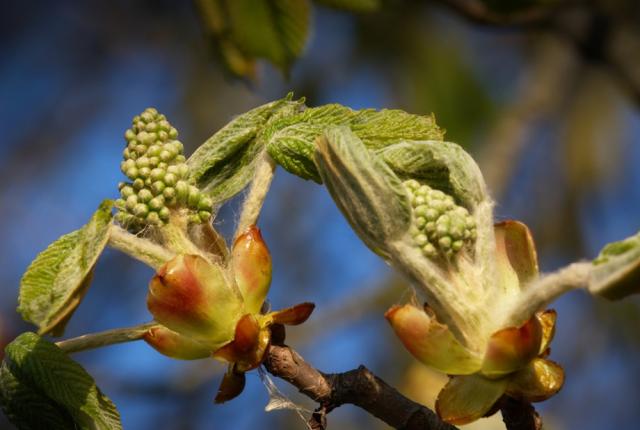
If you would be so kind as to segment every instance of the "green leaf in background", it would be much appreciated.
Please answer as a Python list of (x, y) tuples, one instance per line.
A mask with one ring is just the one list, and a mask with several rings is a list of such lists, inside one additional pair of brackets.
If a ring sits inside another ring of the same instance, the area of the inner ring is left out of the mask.
[(292, 63), (302, 52), (306, 43), (310, 22), (310, 5), (308, 0), (227, 0), (226, 5), (229, 25), (233, 39), (241, 51), (250, 56), (267, 59), (284, 70), (288, 69)]
[(198, 0), (197, 5), (207, 28), (218, 40), (221, 53), (226, 64), (233, 73), (250, 78), (255, 78), (255, 59), (260, 58), (268, 60), (286, 73), (292, 64), (302, 53), (309, 35), (311, 8), (309, 0)]
[(379, 9), (381, 5), (381, 0), (315, 0), (316, 3), (334, 8), (354, 12), (371, 12)]
[(93, 379), (82, 367), (56, 346), (33, 333), (28, 332), (21, 335), (7, 346), (5, 360), (0, 371), (0, 401), (7, 416), (21, 429), (64, 429), (75, 428), (84, 429), (115, 430), (122, 429), (119, 414), (113, 402), (99, 390)]
[(22, 382), (12, 374), (5, 362), (0, 365), (0, 405), (7, 418), (17, 427), (22, 430), (39, 430), (43, 429), (56, 430), (67, 430), (75, 426), (72, 418), (65, 409), (28, 385)]
[(398, 238), (408, 230), (411, 219), (411, 211), (407, 195), (399, 179), (384, 162), (366, 148), (361, 140), (346, 126), (329, 128), (317, 142), (315, 161), (321, 176), (332, 197), (355, 231), (370, 249), (377, 253), (388, 257), (387, 244)]
[(111, 211), (113, 202), (107, 200), (103, 202), (87, 224), (80, 229), (65, 235), (54, 242), (45, 250), (39, 254), (27, 269), (21, 280), (18, 310), (24, 319), (38, 326), (40, 334), (51, 332), (55, 335), (61, 335), (67, 322), (81, 301), (90, 283), (94, 266), (107, 243), (112, 216)]
[(590, 292), (612, 300), (619, 299), (635, 293), (640, 293), (640, 232), (635, 235), (621, 241), (611, 243), (606, 245), (602, 250), (597, 258), (593, 262), (593, 269), (589, 286)]
[(483, 178), (479, 168), (471, 156), (458, 145), (453, 143), (438, 141), (406, 141), (385, 147), (376, 153), (389, 165), (394, 172), (404, 179), (410, 178), (419, 180), (434, 188), (439, 189), (452, 196), (465, 207), (472, 208), (487, 197)]
[(263, 105), (237, 117), (216, 133), (197, 149), (187, 161), (190, 173), (190, 177), (202, 191), (211, 197), (215, 203), (220, 203), (233, 196), (249, 183), (253, 174), (253, 166), (262, 148), (256, 141), (256, 137), (259, 131), (271, 117), (283, 112), (295, 112), (303, 106), (303, 100), (292, 101), (292, 93), (285, 98)]

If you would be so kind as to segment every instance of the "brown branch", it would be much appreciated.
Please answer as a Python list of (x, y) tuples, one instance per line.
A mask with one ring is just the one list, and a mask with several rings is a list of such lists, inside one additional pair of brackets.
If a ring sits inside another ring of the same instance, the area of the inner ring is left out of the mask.
[(625, 23), (616, 27), (612, 32), (606, 46), (606, 59), (609, 65), (622, 84), (629, 92), (636, 104), (640, 104), (640, 60), (637, 54), (640, 44), (640, 34), (635, 26)]
[[(535, 5), (520, 11), (505, 13), (494, 12), (482, 2), (477, 0), (435, 0), (440, 4), (450, 9), (469, 21), (477, 24), (504, 27), (518, 27), (535, 26), (546, 23), (554, 14), (560, 5)], [(565, 7), (567, 3), (572, 2), (566, 2), (561, 6)]]
[(508, 430), (542, 430), (542, 420), (531, 404), (520, 400), (504, 396), (501, 406), (501, 411), (505, 425)]
[(456, 428), (440, 420), (434, 412), (423, 406), (410, 400), (376, 376), (364, 366), (343, 373), (327, 374), (320, 372), (305, 361), (302, 357), (289, 347), (272, 345), (268, 351), (264, 366), (272, 374), (288, 382), (299, 389), (304, 394), (320, 404), (320, 408), (314, 414), (309, 423), (311, 428), (324, 429), (325, 415), (333, 409), (345, 404), (354, 404), (396, 429), (409, 430), (455, 430)]

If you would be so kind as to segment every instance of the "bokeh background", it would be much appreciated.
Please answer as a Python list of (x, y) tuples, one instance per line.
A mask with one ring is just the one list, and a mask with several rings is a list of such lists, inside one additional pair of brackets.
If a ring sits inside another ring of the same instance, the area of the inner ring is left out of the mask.
[[(400, 108), (415, 113), (434, 112), (449, 140), (461, 144), (477, 158), (497, 201), (497, 217), (521, 219), (531, 227), (538, 246), (541, 268), (548, 272), (578, 259), (593, 258), (605, 243), (634, 234), (640, 226), (640, 90), (634, 86), (634, 68), (610, 61), (607, 49), (628, 50), (634, 39), (624, 39), (612, 48), (602, 41), (620, 26), (635, 31), (639, 8), (632, 1), (588, 2), (597, 13), (592, 16), (570, 11), (545, 25), (497, 26), (478, 24), (436, 1), (386, 1), (377, 13), (355, 14), (314, 6), (311, 39), (287, 80), (274, 66), (260, 63), (256, 81), (238, 80), (224, 69), (196, 7), (191, 2), (165, 1), (4, 1), (0, 18), (0, 344), (31, 328), (15, 312), (20, 276), (37, 253), (62, 234), (82, 226), (103, 198), (116, 197), (123, 136), (132, 116), (155, 105), (179, 129), (188, 154), (235, 115), (293, 90), (312, 106), (335, 102), (355, 108)], [(289, 330), (287, 341), (324, 372), (344, 371), (364, 364), (412, 398), (431, 404), (444, 379), (418, 366), (395, 339), (382, 315), (385, 309), (407, 297), (405, 283), (361, 243), (338, 212), (324, 188), (279, 171), (259, 222), (273, 255), (275, 275), (270, 296), (274, 309), (310, 300), (318, 306), (307, 324)], [(125, 429), (184, 430), (201, 429), (306, 428), (296, 410), (264, 411), (272, 395), (256, 372), (249, 373), (247, 389), (240, 398), (220, 406), (212, 403), (224, 366), (214, 361), (178, 362), (162, 356), (140, 342), (75, 355), (120, 408)], [(636, 429), (640, 391), (640, 303), (637, 298), (611, 304), (576, 291), (558, 300), (559, 322), (551, 358), (565, 365), (567, 384), (557, 396), (539, 407), (549, 429)], [(101, 258), (91, 290), (68, 327), (66, 337), (150, 320), (145, 305), (146, 285), (152, 271), (119, 253), (109, 250)], [(329, 414), (330, 429), (387, 428), (355, 407), (345, 406)], [(214, 222), (220, 230), (230, 235), (240, 202), (237, 198), (225, 207)], [(305, 413), (315, 405), (277, 379), (277, 388)], [(473, 428), (503, 429), (499, 419), (482, 421)], [(11, 428), (0, 413), (0, 428)]]

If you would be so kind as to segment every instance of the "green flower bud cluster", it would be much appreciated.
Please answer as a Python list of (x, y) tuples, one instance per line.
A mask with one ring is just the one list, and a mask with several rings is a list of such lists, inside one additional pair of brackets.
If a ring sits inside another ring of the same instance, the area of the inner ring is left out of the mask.
[(476, 224), (474, 219), (465, 208), (457, 205), (452, 197), (439, 190), (433, 189), (414, 180), (407, 180), (403, 184), (409, 196), (413, 212), (413, 219), (411, 229), (411, 234), (415, 243), (427, 257), (432, 258), (443, 256), (450, 258), (456, 255), (467, 243), (471, 243), (477, 238)]
[(132, 127), (125, 132), (127, 146), (124, 150), (121, 171), (132, 181), (119, 183), (120, 197), (114, 205), (119, 209), (116, 220), (127, 227), (138, 228), (148, 225), (164, 225), (169, 219), (172, 208), (186, 208), (190, 211), (189, 220), (194, 223), (206, 222), (211, 218), (212, 200), (201, 193), (195, 185), (188, 180), (188, 169), (183, 151), (183, 144), (177, 140), (178, 132), (155, 108), (149, 108), (133, 118)]

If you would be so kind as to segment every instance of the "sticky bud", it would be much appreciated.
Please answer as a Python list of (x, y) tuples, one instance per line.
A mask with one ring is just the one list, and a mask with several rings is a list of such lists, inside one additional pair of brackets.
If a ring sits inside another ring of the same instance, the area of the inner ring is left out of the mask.
[(162, 354), (173, 358), (185, 360), (190, 360), (206, 358), (211, 356), (212, 351), (203, 344), (181, 335), (163, 326), (160, 326), (151, 328), (144, 336), (144, 340), (155, 349)]
[(254, 313), (258, 313), (269, 290), (272, 274), (272, 265), (270, 253), (262, 237), (259, 229), (255, 226), (251, 226), (237, 238), (233, 246), (232, 253), (232, 264), (234, 277), (245, 301), (245, 307), (248, 312)]
[(241, 297), (228, 285), (220, 268), (201, 257), (193, 255), (180, 255), (164, 265), (151, 280), (146, 304), (156, 320), (170, 329), (204, 344), (213, 350), (220, 347), (234, 338), (236, 323), (243, 313)]

